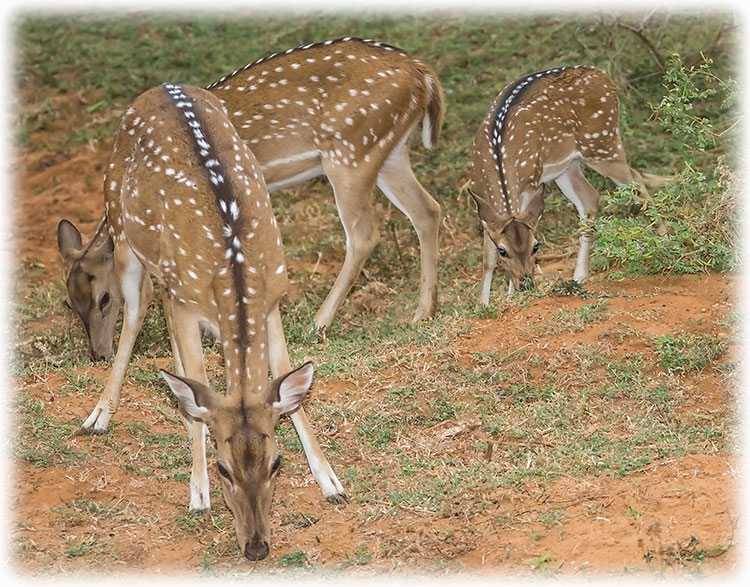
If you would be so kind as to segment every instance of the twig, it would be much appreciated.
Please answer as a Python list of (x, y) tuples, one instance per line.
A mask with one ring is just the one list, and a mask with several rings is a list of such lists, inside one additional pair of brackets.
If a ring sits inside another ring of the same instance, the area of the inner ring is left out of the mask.
[(401, 269), (405, 271), (405, 269), (402, 257), (399, 243), (397, 238), (395, 228), (393, 223), (389, 223), (396, 249), (397, 254), (401, 268)]
[(685, 67), (689, 69), (696, 66), (701, 62), (705, 60), (705, 55), (710, 54), (717, 50), (720, 46), (725, 33), (737, 27), (735, 24), (724, 21), (717, 31), (712, 41), (708, 45), (708, 46), (699, 51), (690, 58), (685, 60)]
[(318, 251), (318, 257), (315, 265), (312, 271), (312, 274), (318, 273), (317, 272), (322, 256), (322, 252)]
[(662, 73), (667, 70), (664, 60), (651, 40), (644, 32), (647, 19), (644, 19), (640, 26), (634, 26), (628, 23), (616, 20), (613, 25), (632, 32), (645, 43), (647, 47), (656, 61)]
[(567, 259), (571, 257), (571, 252), (565, 253), (556, 253), (542, 254), (537, 256), (537, 261), (552, 261), (564, 259)]

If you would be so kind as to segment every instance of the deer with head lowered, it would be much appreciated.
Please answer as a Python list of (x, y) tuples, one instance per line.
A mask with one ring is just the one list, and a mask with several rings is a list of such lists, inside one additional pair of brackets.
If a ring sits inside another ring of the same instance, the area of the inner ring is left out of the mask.
[(495, 99), (475, 138), (469, 191), (475, 201), (484, 232), (483, 259), (480, 305), (488, 305), (493, 273), (499, 259), (509, 282), (508, 295), (534, 286), (534, 272), (539, 244), (535, 236), (535, 230), (544, 208), (544, 182), (554, 181), (566, 197), (575, 205), (583, 226), (573, 279), (581, 283), (589, 276), (589, 255), (594, 236), (584, 220), (596, 218), (600, 196), (582, 173), (582, 164), (609, 178), (619, 186), (637, 180), (641, 197), (647, 202), (646, 177), (628, 166), (619, 131), (618, 88), (606, 73), (593, 67), (577, 66), (550, 69), (524, 76), (507, 85)]
[(324, 331), (331, 323), (379, 238), (373, 200), (375, 185), (412, 222), (418, 236), (421, 261), (421, 276), (415, 322), (435, 314), (437, 302), (437, 265), (440, 207), (416, 179), (410, 165), (408, 142), (421, 120), (423, 146), (436, 146), (444, 116), (444, 97), (437, 75), (430, 67), (395, 47), (371, 40), (346, 37), (298, 47), (264, 57), (207, 86), (226, 106), (229, 117), (257, 157), (271, 192), (316, 176), (326, 175), (332, 187), (339, 215), (346, 237), (346, 252), (342, 268), (314, 319), (316, 331)]
[[(419, 240), (421, 273), (415, 322), (435, 314), (437, 303), (437, 266), (440, 207), (415, 178), (411, 168), (408, 142), (421, 121), (423, 143), (427, 148), (436, 146), (444, 116), (444, 96), (437, 76), (431, 68), (399, 49), (373, 40), (345, 37), (290, 49), (258, 59), (207, 87), (221, 101), (241, 138), (250, 146), (259, 163), (270, 192), (325, 174), (332, 186), (336, 205), (346, 238), (346, 251), (342, 268), (315, 317), (313, 332), (323, 332), (331, 323), (379, 238), (373, 198), (376, 185), (413, 224)], [(79, 232), (65, 219), (58, 226), (58, 241), (64, 264), (69, 304), (81, 318), (88, 333), (92, 357), (105, 359), (111, 356), (115, 322), (120, 306), (115, 284), (110, 285), (101, 267), (112, 266), (107, 250), (107, 232), (100, 229), (86, 248), (100, 260), (96, 284), (99, 301), (106, 292), (104, 307), (84, 306), (71, 296), (71, 283), (88, 278), (71, 273), (70, 267), (83, 251)]]
[[(290, 368), (278, 304), (288, 285), (280, 234), (259, 165), (232, 125), (216, 97), (202, 89), (166, 83), (141, 95), (124, 114), (116, 136), (105, 177), (106, 239), (75, 254), (68, 284), (78, 301), (87, 295), (90, 308), (101, 309), (101, 292), (82, 276), (89, 256), (110, 258), (117, 278), (117, 294), (124, 301), (124, 319), (117, 352), (105, 391), (83, 428), (103, 430), (119, 403), (119, 394), (129, 359), (152, 293), (150, 274), (163, 286), (165, 313), (176, 373), (161, 372), (175, 396), (192, 432), (193, 462), (190, 485), (190, 509), (194, 511), (210, 508), (204, 426), (208, 426), (216, 442), (217, 464), (225, 500), (233, 514), (240, 549), (247, 558), (257, 560), (267, 556), (270, 542), (269, 511), (280, 459), (273, 431), (280, 414), (291, 413), (314, 475), (326, 497), (339, 502), (346, 495), (321, 450), (300, 405), (312, 382), (313, 368), (309, 363), (295, 370)], [(202, 354), (201, 329), (215, 333), (222, 344), (227, 393), (220, 395), (209, 388)], [(274, 380), (268, 383), (269, 364)], [(87, 287), (77, 292), (78, 282)], [(108, 303), (117, 303), (111, 293)]]

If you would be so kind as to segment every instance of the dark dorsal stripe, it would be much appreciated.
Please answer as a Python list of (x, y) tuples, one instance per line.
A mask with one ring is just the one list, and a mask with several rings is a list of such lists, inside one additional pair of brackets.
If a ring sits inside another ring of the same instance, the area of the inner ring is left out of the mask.
[(215, 149), (211, 134), (200, 113), (195, 107), (196, 99), (189, 96), (181, 85), (167, 83), (163, 86), (178, 110), (184, 117), (193, 139), (193, 146), (213, 192), (218, 211), (222, 221), (222, 232), (225, 239), (225, 258), (229, 263), (236, 300), (237, 312), (236, 321), (238, 328), (237, 343), (240, 349), (241, 372), (245, 373), (245, 349), (249, 348), (249, 339), (247, 327), (247, 307), (245, 301), (246, 290), (244, 264), (245, 257), (242, 248), (242, 219), (237, 195), (233, 191), (227, 177), (224, 164)]
[(493, 154), (499, 176), (499, 182), (502, 189), (507, 213), (512, 216), (503, 162), (502, 143), (504, 138), (505, 122), (511, 109), (537, 80), (570, 69), (578, 68), (583, 66), (563, 67), (549, 69), (533, 73), (522, 77), (512, 82), (505, 87), (498, 98), (496, 107), (493, 113), (494, 124), (492, 142)]
[(238, 74), (251, 68), (256, 65), (269, 61), (279, 56), (316, 48), (335, 45), (352, 41), (362, 43), (388, 51), (393, 51), (403, 56), (407, 55), (402, 49), (371, 39), (363, 39), (355, 37), (343, 37), (294, 47), (282, 52), (276, 52), (258, 59), (257, 60), (242, 67), (214, 82), (205, 88), (209, 90), (212, 89)]

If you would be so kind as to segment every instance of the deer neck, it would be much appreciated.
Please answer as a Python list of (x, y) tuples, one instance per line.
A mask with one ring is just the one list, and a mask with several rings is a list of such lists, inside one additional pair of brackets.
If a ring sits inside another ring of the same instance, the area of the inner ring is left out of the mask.
[(240, 254), (244, 256), (245, 269), (234, 263), (228, 263), (218, 272), (213, 285), (213, 298), (216, 302), (216, 319), (223, 347), (227, 392), (229, 396), (245, 398), (262, 392), (267, 381), (268, 369), (268, 336), (266, 325), (268, 310), (265, 299), (265, 287), (263, 279), (265, 268), (262, 260), (252, 256), (252, 252), (240, 250)]

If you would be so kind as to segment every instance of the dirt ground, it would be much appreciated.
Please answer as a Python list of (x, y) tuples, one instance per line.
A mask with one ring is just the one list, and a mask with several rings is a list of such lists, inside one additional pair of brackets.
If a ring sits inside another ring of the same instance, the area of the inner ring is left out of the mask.
[[(556, 574), (591, 577), (628, 576), (638, 578), (692, 574), (700, 551), (700, 575), (735, 577), (742, 567), (743, 537), (739, 536), (740, 458), (716, 451), (663, 460), (627, 476), (562, 477), (546, 485), (541, 491), (497, 489), (483, 500), (491, 507), (472, 519), (406, 510), (397, 515), (363, 516), (357, 502), (338, 507), (324, 502), (309, 474), (280, 476), (272, 516), (273, 551), (267, 560), (254, 564), (229, 553), (210, 565), (213, 572), (239, 574), (279, 571), (279, 562), (302, 550), (319, 570), (337, 570), (342, 560), (350, 561), (346, 571), (360, 575), (427, 570), (436, 574), (456, 572), (521, 576)], [(14, 569), (22, 575), (94, 572), (110, 569), (124, 573), (173, 573), (206, 571), (206, 549), (227, 549), (234, 539), (234, 529), (210, 519), (185, 532), (173, 523), (187, 512), (187, 480), (167, 480), (155, 484), (120, 466), (137, 456), (138, 444), (126, 437), (133, 432), (121, 425), (114, 431), (123, 447), (118, 455), (107, 449), (107, 437), (74, 436), (70, 441), (90, 453), (91, 459), (65, 468), (41, 467), (14, 458), (13, 493), (8, 498), (13, 520)], [(60, 217), (69, 217), (89, 236), (98, 224), (102, 208), (99, 188), (108, 150), (92, 147), (71, 158), (48, 152), (16, 152), (13, 162), (16, 180), (14, 204), (9, 212), (13, 231), (12, 258), (38, 261), (43, 281), (59, 280), (60, 270), (54, 230)], [(641, 331), (655, 336), (699, 316), (704, 317), (707, 331), (733, 310), (736, 278), (725, 275), (654, 277), (597, 286), (621, 294), (610, 300), (612, 316), (636, 316)], [(514, 333), (560, 308), (560, 298), (534, 299), (532, 307), (502, 314), (495, 319), (476, 319), (467, 335), (457, 340), (457, 361), (472, 362), (472, 352), (491, 349), (501, 354), (513, 349)], [(14, 382), (55, 416), (71, 421), (87, 415), (95, 402), (93, 394), (60, 398), (57, 391), (64, 382), (60, 376)], [(685, 407), (722, 410), (732, 397), (719, 378), (707, 375), (697, 379)], [(168, 427), (149, 396), (127, 393), (116, 417), (121, 423), (136, 418), (154, 431)], [(604, 341), (618, 324), (615, 317), (575, 334), (560, 333), (563, 346), (567, 337)], [(78, 500), (109, 505), (110, 510), (81, 518), (64, 518), (60, 510)], [(105, 547), (117, 557), (79, 557), (69, 555), (70, 544)], [(348, 385), (323, 378), (316, 386), (328, 401)], [(365, 543), (374, 555), (364, 564), (355, 564), (356, 546)], [(620, 342), (636, 353), (644, 339), (628, 337)], [(563, 522), (547, 522), (540, 512), (562, 513)], [(227, 511), (219, 495), (213, 498), (217, 518)], [(511, 510), (517, 523), (505, 526), (497, 522)], [(107, 371), (103, 364), (87, 370), (103, 380)], [(437, 435), (436, 443), (450, 443), (450, 435)], [(442, 568), (435, 568), (436, 561), (451, 561)], [(212, 468), (212, 488), (219, 484)], [(168, 356), (157, 362), (169, 366)]]

